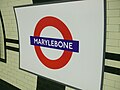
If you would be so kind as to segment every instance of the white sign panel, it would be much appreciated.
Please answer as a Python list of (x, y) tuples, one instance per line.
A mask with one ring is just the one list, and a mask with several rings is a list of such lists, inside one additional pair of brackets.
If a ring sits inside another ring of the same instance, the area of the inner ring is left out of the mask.
[(104, 1), (102, 0), (83, 0), (81, 1), (76, 1), (61, 3), (47, 4), (39, 5), (16, 7), (15, 10), (18, 26), (19, 33), (20, 49), (20, 68), (28, 71), (45, 77), (76, 88), (78, 89), (87, 90), (100, 90), (102, 81), (102, 72), (103, 63), (104, 41)]

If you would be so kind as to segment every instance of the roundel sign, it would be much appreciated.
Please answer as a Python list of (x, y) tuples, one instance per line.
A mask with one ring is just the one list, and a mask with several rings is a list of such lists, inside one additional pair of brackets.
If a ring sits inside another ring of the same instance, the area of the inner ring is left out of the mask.
[[(78, 49), (79, 48), (75, 47), (78, 43), (78, 41), (73, 41), (72, 36), (69, 29), (68, 28), (61, 20), (55, 17), (51, 16), (45, 16), (47, 17), (43, 17), (37, 24), (35, 28), (34, 35), (35, 36), (31, 36), (31, 44), (34, 45), (34, 48), (39, 59), (42, 63), (43, 64), (47, 67), (53, 69), (59, 69), (65, 66), (69, 61), (72, 55), (73, 51), (79, 52), (78, 51)], [(51, 26), (57, 28), (57, 30), (59, 30), (62, 35), (64, 39), (49, 38), (47, 37), (40, 37), (41, 31), (46, 27), (48, 26)], [(60, 49), (60, 50), (64, 50), (64, 51), (60, 58), (56, 59), (57, 60), (52, 60), (46, 57), (42, 51), (40, 47), (41, 47), (41, 46), (49, 48)], [(47, 42), (48, 41), (50, 42)]]
[(31, 5), (25, 6), (15, 7), (15, 12), (19, 31), (20, 61), (20, 69), (25, 70), (33, 73), (59, 82), (64, 84), (68, 86), (75, 87), (75, 89), (86, 90), (100, 90), (102, 81), (102, 73), (103, 75), (102, 69), (104, 65), (103, 66), (104, 46), (104, 13), (104, 0), (67, 0), (71, 2), (62, 2), (36, 5)]

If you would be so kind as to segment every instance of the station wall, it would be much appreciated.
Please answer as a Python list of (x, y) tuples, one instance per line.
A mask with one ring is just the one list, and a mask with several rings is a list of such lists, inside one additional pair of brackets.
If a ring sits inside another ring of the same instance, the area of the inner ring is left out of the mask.
[[(17, 27), (16, 23), (15, 14), (13, 8), (15, 6), (25, 5), (39, 3), (47, 1), (53, 1), (51, 0), (8, 0), (0, 0), (0, 43), (0, 79), (20, 89), (25, 90), (36, 90), (34, 89), (41, 90), (47, 90), (47, 86), (49, 86), (49, 90), (55, 90), (51, 88), (55, 88), (58, 90), (65, 90), (63, 89), (69, 90), (73, 90), (72, 88), (65, 86), (57, 84), (48, 80), (46, 80), (42, 78), (31, 73), (29, 73), (19, 69), (19, 45)], [(120, 0), (107, 0), (106, 3), (106, 11), (107, 15), (106, 20), (107, 20), (107, 24), (106, 29), (107, 27), (106, 44), (106, 55), (105, 64), (104, 77), (103, 90), (120, 90)]]

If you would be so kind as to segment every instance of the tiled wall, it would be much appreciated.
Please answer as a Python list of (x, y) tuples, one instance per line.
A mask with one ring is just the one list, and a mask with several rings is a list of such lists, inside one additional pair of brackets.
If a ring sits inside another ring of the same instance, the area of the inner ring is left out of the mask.
[[(19, 69), (19, 52), (17, 52), (7, 49), (6, 53), (7, 55), (7, 61), (6, 63), (0, 62), (0, 79), (1, 79), (8, 82), (9, 83), (23, 90), (35, 90), (36, 88), (37, 80), (37, 76), (34, 75)], [(15, 16), (13, 9), (13, 6), (17, 6), (22, 5), (31, 4), (32, 2), (32, 0), (0, 0), (0, 11), (1, 11), (4, 23), (6, 35), (6, 38), (9, 39), (18, 40), (18, 35), (16, 23)], [(18, 48), (18, 44), (7, 42), (6, 45), (7, 46), (15, 48)], [(0, 39), (2, 39), (1, 37)], [(1, 42), (0, 44), (2, 44)]]
[[(115, 54), (120, 54), (120, 0), (107, 0), (107, 32), (106, 47), (106, 52), (117, 53)], [(120, 75), (111, 74), (107, 73), (104, 73), (104, 90), (120, 90)], [(116, 68), (119, 68), (120, 70), (120, 61), (114, 60), (106, 59), (105, 65), (108, 66)]]
[[(0, 40), (0, 58), (4, 58), (2, 59), (6, 58), (4, 56), (4, 42), (3, 44), (4, 40), (3, 32), (2, 25), (1, 16), (0, 19), (0, 38), (3, 38), (1, 39)], [(1, 11), (0, 13), (1, 15)]]
[[(13, 85), (23, 90), (35, 90), (37, 85), (37, 76), (19, 69), (19, 53), (17, 49), (19, 47), (17, 43), (6, 42), (6, 45), (8, 48), (6, 52), (7, 56), (7, 61), (6, 63), (0, 62), (0, 79), (4, 80)], [(106, 48), (106, 52), (118, 54), (120, 54), (120, 0), (107, 0), (107, 31)], [(14, 40), (18, 40), (18, 35), (16, 23), (15, 17), (13, 9), (13, 6), (15, 6), (31, 4), (33, 3), (32, 0), (0, 0), (0, 10), (2, 14), (3, 19), (6, 33), (6, 39), (10, 39), (14, 41)], [(113, 74), (105, 72), (104, 75), (104, 85), (103, 90), (120, 90), (120, 75)], [(116, 60), (114, 60), (106, 59), (105, 65), (111, 67), (120, 69), (120, 61)], [(72, 88), (66, 87), (66, 90), (73, 90)], [(11, 50), (10, 46), (11, 47), (13, 47), (11, 48), (15, 50)], [(2, 36), (0, 36), (0, 39), (2, 39)], [(0, 31), (1, 29), (1, 24), (0, 26)], [(3, 44), (1, 43), (0, 43), (1, 46)], [(1, 34), (1, 30), (0, 32)]]
[(107, 0), (107, 47), (106, 51), (109, 52), (117, 53), (120, 54), (120, 0)]

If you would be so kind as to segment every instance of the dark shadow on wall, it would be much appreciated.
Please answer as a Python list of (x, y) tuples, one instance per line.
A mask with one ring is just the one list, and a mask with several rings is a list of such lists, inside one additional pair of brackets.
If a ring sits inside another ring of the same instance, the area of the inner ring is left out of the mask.
[(37, 89), (35, 90), (65, 90), (65, 85), (60, 85), (62, 84), (57, 83), (54, 81), (50, 80), (46, 78), (44, 78), (40, 76), (38, 76), (37, 79)]
[(33, 0), (34, 5), (36, 3), (41, 3), (46, 2), (55, 1), (57, 0)]
[(81, 0), (33, 0), (33, 4), (37, 4), (42, 3), (40, 4), (45, 3), (54, 3), (63, 2), (76, 1), (83, 1)]
[(0, 79), (0, 90), (20, 90), (20, 89), (4, 81)]

